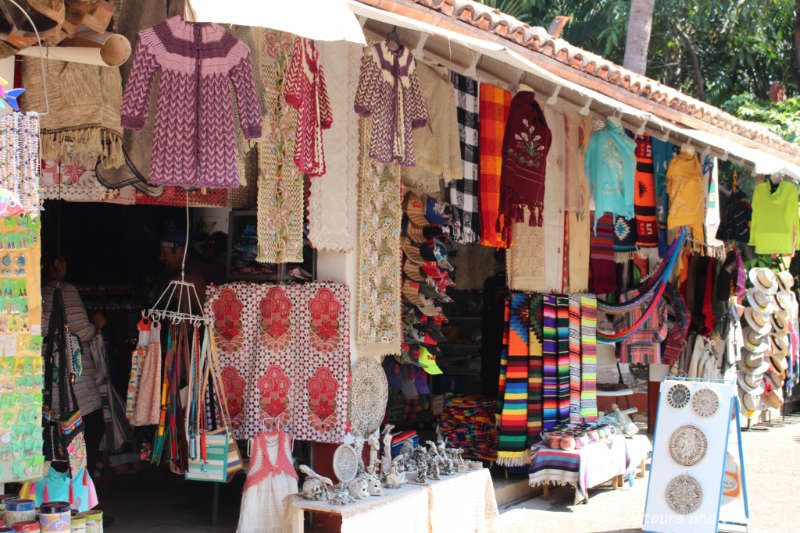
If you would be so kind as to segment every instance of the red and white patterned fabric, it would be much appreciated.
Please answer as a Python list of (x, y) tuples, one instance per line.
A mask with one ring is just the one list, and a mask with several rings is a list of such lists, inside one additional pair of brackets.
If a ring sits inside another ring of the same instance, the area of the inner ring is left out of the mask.
[(329, 282), (278, 285), (240, 282), (207, 287), (206, 313), (213, 317), (222, 373), (236, 439), (248, 439), (263, 431), (287, 430), (299, 439), (320, 442), (341, 443), (348, 428), (348, 395), (350, 375), (349, 290), (346, 285)]
[(297, 129), (294, 156), (294, 161), (298, 169), (312, 177), (324, 175), (326, 171), (325, 159), (323, 150), (322, 129), (330, 129), (333, 122), (331, 106), (327, 91), (324, 73), (314, 41), (298, 37), (295, 41), (291, 64), (284, 83), (284, 99), (298, 111)]

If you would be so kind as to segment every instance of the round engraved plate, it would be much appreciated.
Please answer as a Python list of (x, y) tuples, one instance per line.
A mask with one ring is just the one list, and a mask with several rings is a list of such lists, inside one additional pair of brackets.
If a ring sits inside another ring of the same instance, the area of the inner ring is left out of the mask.
[(706, 453), (708, 445), (706, 436), (699, 427), (692, 425), (684, 425), (677, 428), (670, 437), (669, 442), (669, 453), (673, 460), (680, 465), (689, 467), (695, 465), (702, 460)]
[(687, 515), (696, 511), (702, 503), (703, 497), (703, 492), (700, 483), (693, 477), (689, 475), (679, 475), (669, 482), (665, 490), (665, 499), (667, 504), (672, 511), (678, 514)]
[(701, 417), (707, 418), (713, 416), (718, 411), (720, 402), (717, 394), (713, 389), (705, 388), (696, 391), (692, 396), (691, 401), (691, 407), (695, 414)]
[(691, 395), (691, 393), (688, 387), (682, 384), (675, 384), (667, 391), (667, 402), (672, 408), (680, 409), (686, 406), (689, 402)]

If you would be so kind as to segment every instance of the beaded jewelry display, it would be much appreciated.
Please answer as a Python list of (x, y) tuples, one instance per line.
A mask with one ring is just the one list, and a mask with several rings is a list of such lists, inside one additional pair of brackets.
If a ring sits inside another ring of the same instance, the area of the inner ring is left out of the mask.
[(40, 161), (40, 123), (38, 113), (30, 112), (26, 114), (18, 113), (12, 113), (0, 116), (0, 185), (18, 198), (24, 210), (28, 213), (36, 215), (42, 209), (39, 195), (41, 170)]

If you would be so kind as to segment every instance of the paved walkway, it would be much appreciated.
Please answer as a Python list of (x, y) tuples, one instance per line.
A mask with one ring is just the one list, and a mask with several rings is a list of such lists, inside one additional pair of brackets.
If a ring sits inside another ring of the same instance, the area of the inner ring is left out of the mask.
[[(800, 417), (786, 418), (782, 427), (774, 427), (767, 431), (751, 431), (742, 433), (750, 508), (750, 533), (795, 533), (800, 531), (800, 516), (797, 511), (800, 500)], [(615, 491), (603, 488), (590, 491), (589, 504), (572, 505), (573, 491), (567, 488), (552, 489), (549, 502), (536, 498), (501, 511), (498, 532), (511, 533), (554, 531), (576, 533), (641, 532), (647, 487), (647, 478), (635, 480), (634, 487), (625, 486)]]

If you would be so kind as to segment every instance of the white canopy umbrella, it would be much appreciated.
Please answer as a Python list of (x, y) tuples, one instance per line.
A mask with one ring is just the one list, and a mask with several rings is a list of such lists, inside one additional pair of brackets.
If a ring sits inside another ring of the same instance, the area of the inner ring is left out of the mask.
[(287, 32), (314, 40), (329, 41), (348, 41), (366, 46), (366, 40), (357, 18), (345, 0), (189, 0), (187, 4), (187, 20), (249, 26), (258, 26)]

